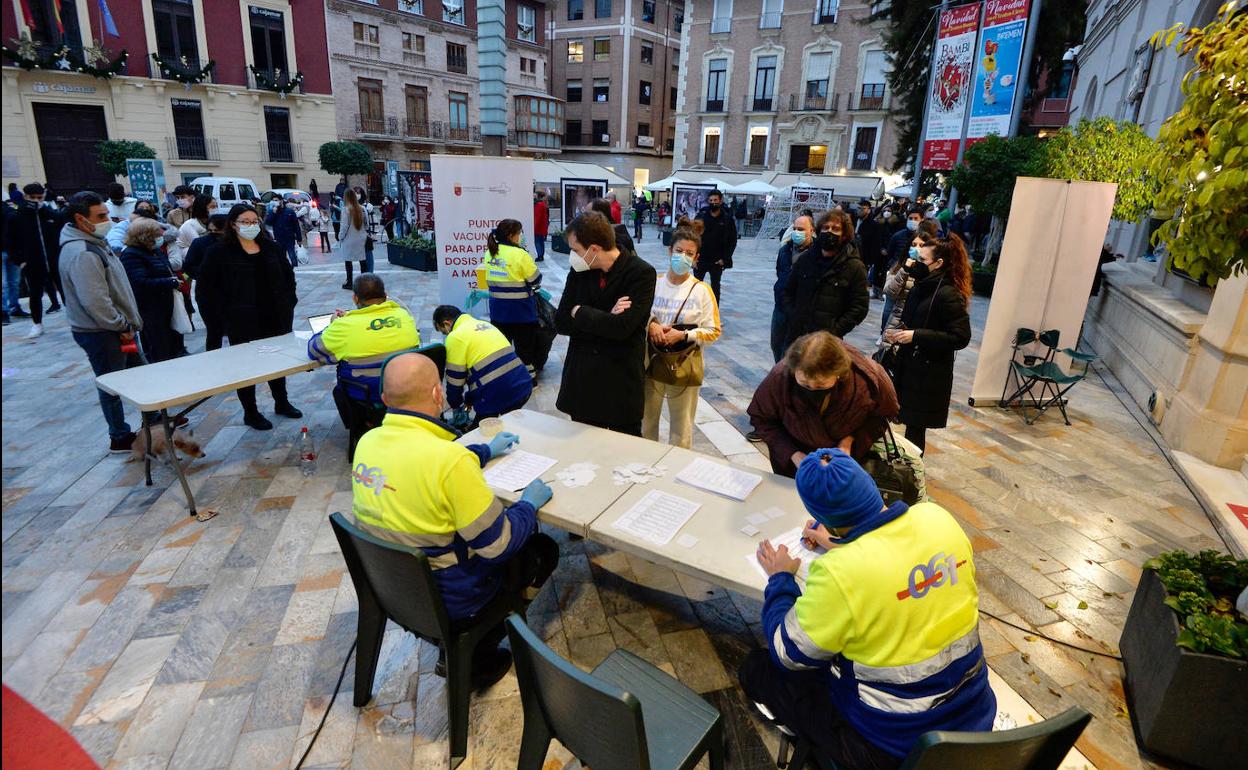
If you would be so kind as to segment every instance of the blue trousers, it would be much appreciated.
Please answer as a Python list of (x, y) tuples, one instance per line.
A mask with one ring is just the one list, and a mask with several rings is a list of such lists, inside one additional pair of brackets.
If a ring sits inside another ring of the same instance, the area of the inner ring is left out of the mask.
[(895, 298), (885, 295), (881, 322), (880, 333), (883, 334), (891, 317), (895, 304)]
[(537, 253), (537, 260), (543, 260), (545, 251), (546, 241), (546, 236), (535, 236), (534, 240)]
[(3, 296), (2, 305), (5, 312), (12, 313), (20, 309), (20, 288), (21, 266), (10, 263), (7, 256), (7, 252), (3, 252)]
[[(74, 340), (86, 353), (94, 374), (98, 376), (127, 368), (128, 355), (121, 350), (120, 334), (111, 331), (81, 332), (73, 331), (72, 335)], [(132, 432), (125, 419), (122, 401), (118, 396), (107, 393), (96, 388), (101, 408), (108, 426), (110, 440), (123, 438)]]
[(783, 310), (777, 305), (773, 310), (770, 333), (770, 344), (774, 361), (778, 363), (783, 356), (786, 348), (784, 344), (786, 333), (787, 317)]

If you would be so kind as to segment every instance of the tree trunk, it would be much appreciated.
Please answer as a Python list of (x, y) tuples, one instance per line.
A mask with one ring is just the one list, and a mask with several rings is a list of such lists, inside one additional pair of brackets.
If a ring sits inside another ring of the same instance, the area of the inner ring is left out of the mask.
[(986, 237), (983, 247), (984, 251), (983, 265), (994, 264), (999, 257), (1000, 252), (1002, 248), (1006, 222), (1003, 218), (994, 216), (990, 230)]

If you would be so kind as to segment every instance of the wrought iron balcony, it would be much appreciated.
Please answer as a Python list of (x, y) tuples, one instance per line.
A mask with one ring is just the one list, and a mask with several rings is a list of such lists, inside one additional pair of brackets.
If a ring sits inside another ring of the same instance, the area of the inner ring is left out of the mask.
[(186, 136), (168, 136), (167, 141), (167, 151), (171, 160), (179, 160), (220, 161), (218, 141), (213, 138)]
[(850, 109), (855, 111), (878, 110), (883, 110), (887, 108), (886, 91), (886, 85), (882, 83), (862, 84), (860, 91)]
[(270, 139), (259, 142), (260, 146), (262, 163), (302, 163), (302, 145), (281, 140)]
[(395, 137), (400, 136), (398, 121), (394, 116), (375, 116), (356, 114), (356, 132), (361, 135)]
[(815, 92), (809, 92), (803, 96), (795, 93), (790, 95), (788, 108), (792, 111), (801, 111), (838, 112), (841, 94), (837, 93), (827, 94), (819, 94)]

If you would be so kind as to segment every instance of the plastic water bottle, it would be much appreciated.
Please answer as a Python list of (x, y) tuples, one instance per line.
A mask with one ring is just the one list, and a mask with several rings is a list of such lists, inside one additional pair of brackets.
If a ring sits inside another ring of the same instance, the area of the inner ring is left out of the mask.
[(307, 427), (305, 426), (301, 428), (300, 439), (300, 466), (302, 474), (306, 477), (315, 475), (316, 471), (316, 457), (315, 448)]

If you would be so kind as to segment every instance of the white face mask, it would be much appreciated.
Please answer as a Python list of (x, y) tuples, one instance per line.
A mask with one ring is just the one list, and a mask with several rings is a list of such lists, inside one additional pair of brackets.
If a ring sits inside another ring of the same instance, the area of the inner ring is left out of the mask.
[(573, 271), (578, 272), (583, 272), (590, 269), (590, 263), (586, 261), (584, 257), (572, 252), (569, 257), (570, 266)]
[(258, 236), (261, 229), (259, 225), (242, 225), (238, 227), (239, 235), (248, 240), (254, 241)]
[(112, 228), (114, 223), (110, 220), (104, 220), (106, 221), (95, 223), (93, 226), (93, 230), (94, 234), (97, 238), (104, 239)]
[(193, 204), (193, 199), (189, 198), (179, 198), (177, 201), (178, 208), (183, 209), (187, 209)]

